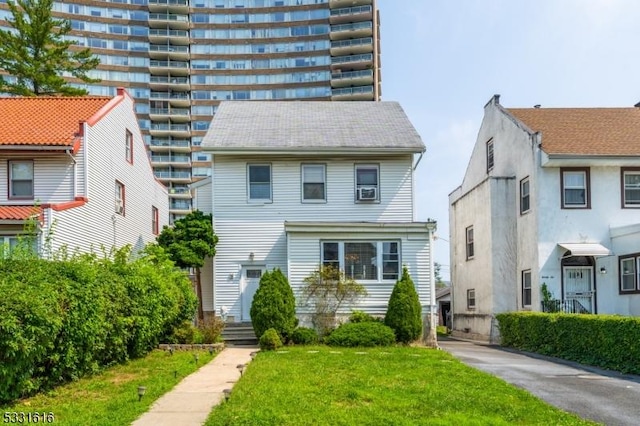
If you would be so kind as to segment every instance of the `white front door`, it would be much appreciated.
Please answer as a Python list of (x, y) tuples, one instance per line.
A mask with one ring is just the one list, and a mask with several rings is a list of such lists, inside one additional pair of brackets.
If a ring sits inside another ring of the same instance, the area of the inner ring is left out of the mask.
[[(564, 286), (565, 300), (579, 308), (580, 306), (589, 313), (594, 313), (593, 267), (587, 266), (571, 266), (563, 268), (564, 280)], [(576, 309), (576, 313), (580, 313), (580, 309)]]
[(263, 266), (246, 266), (242, 268), (241, 291), (241, 321), (250, 321), (250, 311), (252, 302), (254, 295), (258, 288), (261, 276), (265, 271), (267, 269)]

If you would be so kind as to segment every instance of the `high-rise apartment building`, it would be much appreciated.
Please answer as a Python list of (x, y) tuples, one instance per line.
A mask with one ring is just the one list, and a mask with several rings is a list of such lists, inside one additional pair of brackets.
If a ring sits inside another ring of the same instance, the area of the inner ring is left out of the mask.
[[(221, 100), (327, 100), (371, 101), (380, 99), (380, 81), (379, 16), (374, 0), (66, 0), (54, 3), (54, 15), (71, 21), (74, 39), (79, 46), (90, 47), (102, 62), (91, 75), (103, 81), (96, 85), (77, 84), (98, 95), (113, 95), (117, 86), (126, 87), (136, 100), (136, 111), (149, 151), (156, 177), (168, 186), (170, 194), (170, 211), (172, 220), (191, 211), (190, 183), (210, 173), (210, 157), (200, 151), (199, 145)], [(9, 16), (6, 0), (0, 0), (0, 20)]]

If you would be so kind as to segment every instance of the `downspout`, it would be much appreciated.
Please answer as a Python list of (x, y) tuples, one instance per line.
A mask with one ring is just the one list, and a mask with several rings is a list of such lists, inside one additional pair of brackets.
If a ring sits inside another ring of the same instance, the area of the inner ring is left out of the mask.
[(66, 151), (67, 154), (72, 162), (72, 188), (71, 186), (72, 192), (72, 200), (75, 200), (77, 195), (77, 162), (73, 155), (68, 151)]
[(83, 195), (85, 197), (88, 199), (90, 198), (89, 193), (88, 180), (89, 182), (89, 147), (87, 143), (88, 124), (85, 122), (82, 123), (83, 129), (83, 133), (81, 137), (85, 139), (84, 140), (82, 146), (84, 148), (83, 152), (84, 170)]

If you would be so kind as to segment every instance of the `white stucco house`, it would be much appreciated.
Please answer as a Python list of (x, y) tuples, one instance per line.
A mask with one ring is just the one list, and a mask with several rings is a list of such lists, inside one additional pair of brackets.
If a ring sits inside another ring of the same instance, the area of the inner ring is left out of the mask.
[[(537, 311), (561, 310), (567, 312), (603, 314), (640, 315), (640, 108), (503, 108), (496, 94), (485, 106), (483, 119), (462, 185), (450, 194), (451, 269), (453, 286), (453, 334), (493, 341), (499, 336), (494, 315), (500, 312), (526, 310)], [(543, 303), (542, 287), (548, 288), (552, 301)]]
[[(349, 306), (345, 314), (356, 308), (377, 315), (384, 315), (389, 297), (403, 265), (407, 265), (419, 295), (424, 314), (435, 321), (433, 274), (432, 242), (435, 222), (417, 222), (414, 200), (414, 170), (426, 147), (398, 103), (392, 102), (271, 102), (222, 102), (203, 141), (202, 148), (213, 155), (213, 178), (194, 184), (195, 207), (213, 214), (214, 228), (219, 240), (210, 277), (210, 290), (204, 289), (205, 310), (219, 312), (225, 306), (229, 321), (242, 322), (250, 320), (250, 306), (262, 272), (279, 267), (288, 278), (295, 295), (299, 295), (304, 279), (321, 265), (335, 265), (366, 287), (369, 294), (356, 306)], [(297, 310), (303, 325), (306, 320), (304, 307)]]
[(133, 100), (124, 89), (119, 89), (116, 97), (62, 97), (0, 98), (0, 243), (8, 247), (15, 246), (28, 218), (35, 218), (39, 230), (37, 248), (45, 256), (65, 246), (69, 253), (108, 250), (128, 244), (136, 250), (141, 249), (145, 243), (153, 241), (163, 226), (168, 223), (168, 197), (166, 188), (155, 179), (134, 111)]

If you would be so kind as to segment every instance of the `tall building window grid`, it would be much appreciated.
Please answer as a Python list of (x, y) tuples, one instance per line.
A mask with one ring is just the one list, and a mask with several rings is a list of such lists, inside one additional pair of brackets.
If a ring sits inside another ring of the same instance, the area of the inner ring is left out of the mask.
[[(190, 156), (191, 148), (199, 145), (209, 120), (222, 100), (268, 100), (291, 99), (376, 101), (379, 87), (377, 20), (374, 2), (333, 13), (328, 0), (187, 0), (181, 10), (158, 0), (118, 0), (102, 1), (76, 0), (71, 2), (55, 1), (54, 16), (72, 20), (73, 33), (65, 37), (83, 47), (90, 47), (99, 57), (102, 63), (94, 73), (102, 82), (90, 84), (73, 83), (74, 87), (86, 88), (91, 95), (114, 96), (118, 86), (125, 87), (135, 100), (140, 127), (153, 158), (177, 160), (169, 163), (151, 163), (157, 176), (169, 189), (184, 186), (205, 176), (202, 172), (193, 173), (191, 161), (182, 161), (181, 153)], [(191, 199), (182, 191), (170, 192), (173, 201), (180, 202), (181, 212), (170, 212), (172, 216), (186, 214), (181, 207)], [(182, 84), (170, 84), (172, 78), (181, 78)], [(164, 101), (163, 108), (156, 108), (155, 101)], [(181, 46), (184, 54), (173, 50), (173, 46)], [(210, 90), (212, 83), (224, 90)], [(363, 75), (370, 80), (357, 81)], [(167, 110), (168, 115), (156, 114)], [(354, 45), (356, 52), (349, 52)]]

